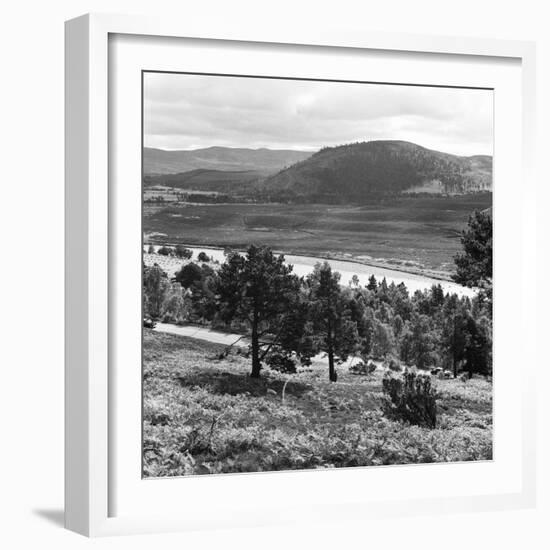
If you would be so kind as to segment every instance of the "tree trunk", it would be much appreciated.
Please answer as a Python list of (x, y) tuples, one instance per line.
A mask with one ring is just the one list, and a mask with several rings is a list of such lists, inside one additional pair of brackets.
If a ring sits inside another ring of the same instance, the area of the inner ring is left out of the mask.
[(457, 376), (457, 362), (456, 357), (453, 351), (453, 375), (456, 380)]
[(330, 346), (328, 351), (329, 369), (329, 378), (331, 382), (336, 382), (337, 380), (337, 375), (334, 366), (334, 354), (331, 346)]
[(334, 365), (334, 353), (331, 326), (330, 319), (328, 325), (327, 338), (328, 355), (329, 367), (329, 379), (332, 383), (337, 381), (337, 376)]
[(252, 351), (252, 365), (251, 378), (259, 378), (260, 374), (261, 364), (259, 354), (259, 346), (258, 325), (258, 321), (257, 314), (258, 313), (254, 312), (252, 327), (251, 341)]

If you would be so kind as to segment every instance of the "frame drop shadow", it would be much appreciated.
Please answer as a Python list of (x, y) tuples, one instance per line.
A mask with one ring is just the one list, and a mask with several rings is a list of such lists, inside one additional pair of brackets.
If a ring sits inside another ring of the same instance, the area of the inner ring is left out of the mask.
[(64, 527), (64, 509), (36, 509), (32, 511), (35, 515), (39, 517), (58, 527)]

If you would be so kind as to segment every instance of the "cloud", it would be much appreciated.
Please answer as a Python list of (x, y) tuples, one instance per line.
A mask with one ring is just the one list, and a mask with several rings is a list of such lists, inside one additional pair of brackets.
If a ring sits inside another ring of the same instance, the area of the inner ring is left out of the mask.
[(255, 78), (154, 73), (146, 73), (144, 83), (144, 140), (146, 146), (170, 149), (192, 149), (216, 145), (235, 147), (258, 147), (316, 150), (323, 146), (377, 139), (397, 139), (411, 141), (430, 148), (462, 155), (479, 154), (492, 154), (493, 128), (493, 96), (492, 91), (357, 83), (324, 82)]

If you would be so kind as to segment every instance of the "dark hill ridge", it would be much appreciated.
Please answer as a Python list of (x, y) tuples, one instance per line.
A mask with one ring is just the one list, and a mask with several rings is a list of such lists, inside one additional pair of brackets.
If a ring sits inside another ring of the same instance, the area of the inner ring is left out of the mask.
[(236, 171), (253, 171), (260, 172), (264, 175), (272, 174), (282, 169), (311, 156), (313, 152), (290, 150), (254, 149), (221, 147), (210, 147), (205, 149), (187, 150), (176, 150), (172, 151), (152, 148), (144, 148), (143, 155), (144, 175), (176, 174), (198, 169)]
[(224, 170), (194, 169), (186, 172), (173, 174), (147, 175), (144, 176), (144, 187), (150, 187), (160, 185), (185, 190), (193, 190), (215, 192), (234, 194), (247, 194), (254, 185), (265, 178), (265, 174), (261, 171), (247, 170), (236, 171)]
[(267, 178), (258, 185), (259, 193), (273, 198), (291, 200), (317, 200), (358, 201), (374, 197), (395, 196), (403, 193), (462, 194), (492, 190), (492, 157), (480, 155), (469, 157), (463, 157), (431, 150), (409, 142), (401, 141), (371, 141), (325, 148), (306, 159)]

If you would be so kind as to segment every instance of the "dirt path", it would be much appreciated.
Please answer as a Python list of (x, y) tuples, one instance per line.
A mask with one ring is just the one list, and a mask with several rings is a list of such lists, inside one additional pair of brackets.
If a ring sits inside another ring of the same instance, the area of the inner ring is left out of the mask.
[[(165, 323), (157, 323), (155, 327), (155, 331), (179, 335), (229, 346), (232, 344), (238, 347), (245, 348), (249, 345), (249, 339), (236, 333), (228, 333), (220, 331), (212, 330), (206, 327), (199, 327), (190, 325), (182, 326)], [(328, 360), (325, 353), (321, 353), (311, 358), (313, 364), (318, 365), (328, 365)], [(351, 357), (343, 364), (346, 368), (362, 360), (356, 357)]]
[(165, 323), (157, 323), (154, 330), (167, 333), (180, 335), (225, 345), (229, 345), (233, 344), (240, 347), (248, 347), (248, 342), (246, 338), (240, 339), (241, 335), (234, 333), (228, 333), (212, 330), (206, 327), (199, 327), (190, 325), (186, 326), (182, 326)]

